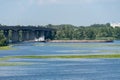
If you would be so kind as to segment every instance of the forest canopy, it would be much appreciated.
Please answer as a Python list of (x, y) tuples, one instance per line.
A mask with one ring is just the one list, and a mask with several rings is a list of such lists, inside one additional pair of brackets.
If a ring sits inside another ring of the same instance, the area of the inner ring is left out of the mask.
[(45, 27), (54, 28), (56, 29), (56, 33), (53, 33), (54, 37), (53, 35), (53, 39), (60, 40), (113, 40), (120, 39), (120, 27), (116, 27), (114, 28), (109, 24), (111, 23), (107, 23), (105, 24), (95, 24), (88, 26), (76, 26), (67, 24), (59, 25), (54, 25), (50, 24), (45, 26)]

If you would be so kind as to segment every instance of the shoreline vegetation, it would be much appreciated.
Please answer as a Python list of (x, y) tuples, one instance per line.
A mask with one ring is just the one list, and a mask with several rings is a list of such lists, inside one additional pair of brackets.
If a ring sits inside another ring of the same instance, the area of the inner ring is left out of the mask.
[(54, 58), (58, 59), (56, 58), (65, 59), (77, 59), (75, 58), (84, 59), (120, 59), (120, 54), (101, 54), (103, 55), (99, 54), (94, 54), (92, 55), (51, 55), (53, 56), (49, 55), (47, 56), (37, 55), (33, 55), (19, 56), (8, 56), (0, 58), (0, 61), (3, 61), (13, 59), (18, 59), (16, 58), (23, 59), (56, 59)]

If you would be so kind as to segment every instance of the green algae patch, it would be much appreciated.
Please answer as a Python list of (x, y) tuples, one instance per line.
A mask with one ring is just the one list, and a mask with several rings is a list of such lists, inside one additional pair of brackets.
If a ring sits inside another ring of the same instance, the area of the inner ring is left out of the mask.
[(0, 62), (0, 66), (20, 66), (29, 65), (31, 63), (21, 62)]
[[(103, 54), (105, 55), (101, 54), (103, 55), (97, 54), (95, 55), (62, 55), (48, 56), (43, 56), (37, 55), (33, 56), (35, 55), (21, 56), (9, 56), (0, 58), (0, 65), (17, 65), (18, 64), (5, 64), (3, 63), (1, 64), (1, 62), (10, 60), (11, 59), (52, 59), (56, 58), (67, 59), (73, 59), (77, 58), (86, 59), (120, 59), (120, 54)], [(26, 62), (25, 64), (27, 64)], [(20, 65), (21, 65), (21, 64), (20, 63)]]
[(10, 46), (2, 46), (1, 45), (0, 50), (11, 50), (13, 48)]
[(12, 57), (2, 57), (1, 56), (0, 61), (5, 61), (11, 59), (12, 59)]
[(14, 56), (10, 58), (25, 58), (38, 59), (42, 59), (55, 58), (67, 58), (65, 59), (70, 58), (91, 58), (89, 59), (94, 58), (120, 58), (120, 54), (106, 54), (102, 55), (65, 55), (51, 56), (31, 56), (33, 55), (29, 56)]

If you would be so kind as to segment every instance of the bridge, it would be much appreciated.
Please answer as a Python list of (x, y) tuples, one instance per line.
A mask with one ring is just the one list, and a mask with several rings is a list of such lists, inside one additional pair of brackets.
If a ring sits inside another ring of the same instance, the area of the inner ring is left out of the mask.
[(32, 26), (0, 26), (0, 29), (2, 33), (6, 38), (8, 41), (8, 42), (12, 42), (15, 43), (13, 42), (27, 41), (45, 41), (46, 39), (50, 39), (52, 32), (53, 31), (55, 30), (51, 28), (40, 27)]

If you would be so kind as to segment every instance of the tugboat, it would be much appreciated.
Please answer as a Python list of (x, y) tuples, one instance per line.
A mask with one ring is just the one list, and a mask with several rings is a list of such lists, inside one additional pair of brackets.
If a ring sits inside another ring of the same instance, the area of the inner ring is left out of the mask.
[(34, 41), (37, 42), (46, 42), (45, 37), (44, 39), (44, 35), (43, 37), (37, 38), (36, 37)]

